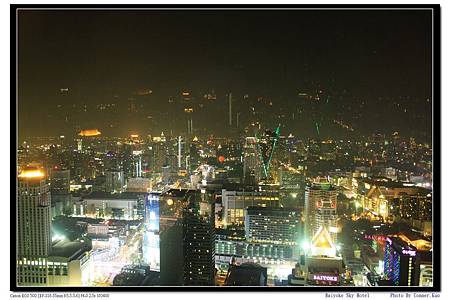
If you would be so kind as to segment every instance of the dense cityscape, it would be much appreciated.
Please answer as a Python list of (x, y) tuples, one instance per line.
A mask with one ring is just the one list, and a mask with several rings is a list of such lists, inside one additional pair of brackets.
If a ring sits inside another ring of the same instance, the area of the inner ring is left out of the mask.
[[(30, 89), (35, 83), (28, 77), (34, 67), (23, 65), (33, 59), (25, 50), (22, 59), (18, 105), (19, 113), (17, 148), (16, 247), (16, 281), (18, 286), (84, 286), (101, 287), (124, 286), (259, 286), (278, 287), (337, 286), (364, 287), (433, 286), (433, 184), (432, 103), (429, 83), (412, 71), (409, 79), (380, 91), (364, 93), (331, 77), (316, 75), (313, 62), (297, 72), (308, 75), (295, 88), (291, 86), (295, 80), (287, 79), (294, 70), (282, 66), (280, 82), (258, 86), (251, 83), (213, 86), (206, 78), (199, 89), (195, 83), (172, 87), (137, 83), (118, 88), (115, 84), (107, 93), (97, 90), (98, 97), (83, 90), (83, 84), (61, 80), (47, 84), (45, 92)], [(50, 16), (48, 12), (44, 16), (23, 14), (22, 46), (32, 41), (30, 21)], [(414, 61), (421, 54), (427, 59), (428, 49), (412, 51)], [(43, 78), (35, 78), (44, 87)]]

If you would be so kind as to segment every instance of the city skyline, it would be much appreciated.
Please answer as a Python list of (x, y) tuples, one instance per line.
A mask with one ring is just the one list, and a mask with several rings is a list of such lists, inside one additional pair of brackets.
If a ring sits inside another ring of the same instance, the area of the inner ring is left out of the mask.
[(433, 117), (440, 102), (432, 74), (435, 69), (436, 34), (440, 21), (439, 7), (363, 8), (222, 8), (171, 8), (93, 9), (16, 9), (17, 41), (17, 125), (14, 206), (16, 243), (12, 247), (12, 290), (66, 288), (155, 290), (187, 287), (218, 290), (256, 288), (304, 291), (342, 290), (377, 291), (435, 291), (441, 289), (440, 246), (440, 190), (436, 134)]

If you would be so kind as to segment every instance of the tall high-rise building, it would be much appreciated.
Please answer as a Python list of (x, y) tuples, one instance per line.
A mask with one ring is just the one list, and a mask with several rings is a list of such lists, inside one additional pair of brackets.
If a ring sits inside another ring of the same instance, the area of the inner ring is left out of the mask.
[(115, 193), (119, 193), (123, 191), (124, 190), (125, 180), (124, 176), (123, 171), (115, 170), (110, 170), (105, 173), (106, 181), (105, 187), (106, 191), (106, 192)]
[(149, 265), (151, 271), (160, 271), (160, 249), (159, 222), (160, 218), (159, 211), (160, 193), (154, 192), (147, 195), (145, 201), (144, 225), (143, 250), (143, 258), (145, 263)]
[(314, 182), (310, 185), (306, 187), (305, 194), (305, 231), (304, 231), (306, 240), (311, 240), (320, 227), (324, 227), (331, 235), (333, 243), (336, 243), (337, 239), (337, 221), (336, 206), (338, 193), (335, 187), (325, 179), (321, 179)]
[(384, 262), (384, 273), (387, 279), (395, 286), (413, 286), (418, 285), (419, 272), (417, 254), (417, 250), (414, 246), (410, 245), (401, 239), (396, 237), (388, 237), (386, 240), (386, 244)]
[(167, 158), (169, 154), (169, 145), (163, 133), (161, 133), (161, 136), (155, 137), (154, 136), (153, 141), (150, 147), (150, 153), (151, 157), (150, 162), (150, 170), (152, 170), (152, 172), (160, 172), (162, 171), (162, 167), (166, 164)]
[(183, 212), (184, 268), (184, 285), (208, 286), (215, 285), (215, 224), (214, 203), (210, 198), (210, 194), (204, 190), (198, 191), (188, 199), (188, 203)]
[(185, 144), (181, 136), (178, 136), (177, 141), (177, 165), (178, 169), (183, 169), (181, 168), (186, 167), (185, 161), (183, 161), (183, 155), (185, 150), (185, 146), (182, 145)]
[(277, 143), (280, 133), (280, 124), (274, 131), (267, 129), (259, 136), (257, 140), (258, 154), (261, 159), (262, 173), (264, 179), (269, 179), (273, 177), (270, 171), (271, 163), (272, 159), (274, 155)]
[(47, 261), (51, 247), (51, 198), (46, 176), (42, 169), (30, 166), (26, 168), (18, 175), (17, 206), (16, 236), (17, 250), (16, 256), (17, 260), (17, 285), (47, 285)]
[(132, 167), (131, 174), (133, 178), (139, 178), (143, 177), (143, 174), (142, 169), (143, 171), (142, 162), (143, 158), (142, 155), (142, 151), (133, 151), (132, 162), (131, 160)]
[(229, 114), (229, 125), (231, 128), (232, 124), (232, 93), (230, 93), (228, 94), (228, 98)]
[(249, 183), (251, 184), (260, 182), (261, 177), (261, 168), (262, 162), (258, 154), (257, 147), (257, 141), (256, 137), (246, 137), (244, 146), (243, 169), (243, 178), (245, 183)]
[(197, 190), (185, 189), (172, 189), (162, 193), (159, 197), (159, 225), (160, 247), (160, 273), (162, 285), (214, 285), (215, 279), (215, 255), (214, 202), (209, 200), (209, 193), (201, 193)]
[(55, 167), (51, 170), (50, 177), (50, 189), (52, 200), (52, 216), (62, 215), (69, 212), (72, 205), (71, 201), (70, 188), (70, 169), (63, 169)]
[(66, 195), (70, 194), (70, 170), (68, 169), (58, 169), (54, 168), (51, 172), (51, 180), (50, 185), (52, 196), (55, 195)]
[(184, 281), (183, 272), (184, 266), (183, 243), (183, 210), (186, 205), (188, 197), (195, 192), (194, 190), (180, 189), (171, 189), (161, 194), (159, 200), (159, 228), (160, 250), (160, 281), (161, 285), (172, 286), (178, 286), (183, 285)]

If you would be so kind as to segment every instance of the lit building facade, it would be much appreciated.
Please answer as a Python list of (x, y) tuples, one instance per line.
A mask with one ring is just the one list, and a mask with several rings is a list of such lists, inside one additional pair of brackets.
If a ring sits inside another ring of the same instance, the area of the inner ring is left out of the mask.
[(196, 191), (188, 189), (171, 189), (162, 193), (161, 192), (159, 204), (159, 222), (160, 244), (160, 279), (161, 285), (176, 286), (184, 285), (184, 263), (185, 259), (183, 249), (184, 242), (183, 239), (183, 209), (187, 206), (188, 198)]
[(145, 197), (145, 193), (135, 193), (127, 192), (119, 194), (113, 194), (101, 192), (94, 192), (84, 197), (82, 203), (83, 209), (80, 209), (80, 215), (93, 218), (105, 218), (114, 219), (135, 220), (143, 218), (143, 204)]
[(17, 203), (16, 239), (17, 247), (17, 262), (16, 266), (17, 274), (17, 284), (26, 286), (47, 285), (47, 262), (51, 246), (51, 198), (46, 176), (41, 169), (34, 167), (27, 167), (18, 176)]
[(184, 285), (211, 286), (215, 285), (215, 227), (214, 204), (208, 192), (202, 189), (200, 193), (199, 191), (189, 197), (188, 203), (183, 212), (183, 238), (184, 242), (183, 249), (185, 261), (184, 262)]
[(160, 273), (161, 285), (214, 285), (215, 275), (215, 228), (214, 203), (207, 192), (203, 193), (197, 190), (189, 189), (172, 189), (162, 193), (159, 197), (159, 222), (160, 244)]
[(51, 182), (50, 180), (51, 194), (54, 195), (66, 195), (70, 194), (70, 170), (68, 169), (59, 170), (61, 169), (53, 169), (51, 172)]
[(332, 238), (325, 227), (320, 227), (312, 239), (311, 243), (307, 245), (304, 245), (305, 251), (304, 255), (301, 256), (299, 261), (289, 277), (289, 285), (304, 286), (339, 286), (344, 284), (344, 271), (345, 271), (342, 257), (337, 255), (337, 250), (332, 240)]
[(299, 243), (301, 226), (300, 225), (300, 215), (299, 211), (292, 209), (261, 207), (252, 207), (247, 208), (245, 211), (245, 229), (246, 239), (253, 242), (270, 243), (277, 244), (296, 245)]
[(223, 229), (216, 232), (216, 246), (215, 261), (219, 276), (221, 274), (226, 275), (231, 261), (235, 264), (244, 264), (248, 263), (257, 264), (267, 269), (267, 274), (269, 281), (278, 280), (286, 280), (292, 269), (298, 260), (299, 256), (299, 248), (297, 245), (251, 242), (245, 239), (245, 235), (243, 232), (239, 233), (234, 230)]
[(279, 195), (278, 191), (269, 191), (241, 190), (229, 190), (223, 189), (222, 192), (223, 218), (226, 225), (244, 225), (244, 212), (246, 208), (250, 206), (271, 207), (279, 207), (280, 202)]
[(337, 240), (337, 214), (336, 210), (337, 206), (337, 197), (338, 193), (335, 187), (326, 180), (320, 180), (322, 181), (315, 182), (305, 188), (305, 222), (304, 229), (305, 239), (310, 240), (318, 230), (321, 227), (325, 227), (330, 234), (334, 244)]
[(160, 193), (154, 193), (149, 194), (146, 198), (145, 207), (145, 218), (143, 244), (143, 256), (144, 262), (150, 266), (150, 270), (155, 271), (160, 271), (160, 247), (159, 224), (160, 216), (159, 211)]
[(123, 171), (119, 171), (115, 170), (117, 171), (106, 171), (105, 175), (106, 179), (105, 188), (106, 192), (113, 193), (119, 193), (123, 191), (124, 191), (125, 181), (124, 175)]
[(258, 154), (257, 147), (257, 141), (256, 137), (246, 137), (244, 146), (243, 169), (243, 174), (244, 182), (249, 183), (258, 183), (260, 180), (262, 175), (261, 170), (262, 163), (261, 159)]
[(94, 266), (92, 259), (91, 252), (92, 247), (84, 240), (78, 241), (69, 241), (63, 240), (56, 243), (53, 247), (47, 263), (48, 275), (48, 286), (88, 286), (93, 282)]
[(417, 250), (400, 239), (395, 237), (388, 237), (386, 240), (385, 256), (384, 263), (384, 270), (385, 276), (394, 286), (415, 286), (415, 274), (418, 270), (417, 269), (416, 260)]
[(386, 242), (384, 260), (384, 274), (386, 279), (396, 286), (433, 286), (433, 277), (432, 254), (431, 242), (423, 239), (415, 239), (401, 233), (400, 235), (392, 236), (386, 238)]

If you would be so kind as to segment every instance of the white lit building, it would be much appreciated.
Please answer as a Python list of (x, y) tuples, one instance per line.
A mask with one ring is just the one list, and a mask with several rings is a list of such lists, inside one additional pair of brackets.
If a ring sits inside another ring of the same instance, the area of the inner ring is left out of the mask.
[(42, 170), (36, 167), (26, 167), (18, 176), (17, 203), (16, 235), (17, 255), (17, 262), (16, 266), (17, 274), (17, 284), (26, 286), (47, 285), (47, 272), (46, 268), (47, 260), (51, 247), (51, 199), (49, 189), (49, 185), (46, 180), (46, 175)]
[(310, 240), (318, 230), (321, 227), (325, 227), (330, 234), (334, 243), (336, 243), (337, 237), (337, 214), (336, 210), (337, 204), (337, 197), (338, 193), (335, 187), (326, 180), (320, 180), (307, 187), (305, 193), (305, 234), (306, 240)]
[(91, 250), (90, 246), (85, 246), (83, 241), (69, 241), (63, 240), (56, 243), (52, 248), (51, 255), (48, 259), (47, 265), (48, 279), (48, 286), (89, 286), (93, 280), (94, 268), (91, 256)]
[(279, 207), (279, 196), (278, 192), (274, 191), (265, 191), (243, 190), (230, 190), (222, 189), (222, 205), (224, 206), (223, 213), (223, 219), (225, 223), (225, 227), (232, 224), (240, 225), (244, 225), (244, 210), (248, 207), (252, 206), (269, 207)]

